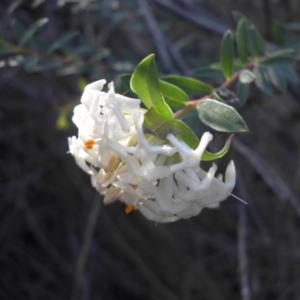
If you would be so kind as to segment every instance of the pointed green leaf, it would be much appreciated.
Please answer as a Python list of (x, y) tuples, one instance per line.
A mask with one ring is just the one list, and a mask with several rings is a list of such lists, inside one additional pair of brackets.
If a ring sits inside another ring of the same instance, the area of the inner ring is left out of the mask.
[(295, 63), (295, 59), (290, 55), (283, 53), (284, 54), (279, 53), (281, 54), (273, 54), (264, 59), (260, 61), (260, 65), (272, 66), (273, 65), (290, 65), (294, 63)]
[(184, 76), (180, 76), (170, 75), (171, 76), (166, 76), (162, 78), (165, 81), (174, 85), (175, 85), (180, 88), (188, 94), (201, 95), (210, 94), (213, 90), (213, 89), (210, 85), (206, 84), (199, 80), (194, 78)]
[(237, 47), (238, 53), (240, 58), (243, 63), (247, 63), (248, 59), (247, 39), (248, 33), (248, 28), (247, 19), (246, 21), (243, 17), (239, 22), (237, 28), (236, 37)]
[(23, 46), (24, 46), (29, 39), (43, 26), (48, 22), (48, 18), (41, 18), (32, 24), (29, 28), (24, 34), (20, 42), (20, 45)]
[(273, 22), (271, 30), (272, 38), (272, 39), (277, 45), (282, 46), (289, 40), (289, 36), (287, 31), (283, 23), (276, 21), (274, 22)]
[(285, 76), (281, 71), (281, 68), (277, 66), (267, 67), (268, 79), (269, 77), (270, 81), (275, 87), (283, 92), (287, 91), (286, 90), (287, 82)]
[(47, 50), (48, 53), (51, 53), (55, 51), (60, 48), (68, 42), (74, 38), (79, 35), (79, 32), (75, 31), (76, 32), (71, 32), (66, 34), (54, 42)]
[(158, 114), (162, 116), (166, 120), (173, 120), (173, 114), (169, 106), (165, 102), (162, 95), (158, 78), (158, 76), (153, 53), (139, 63), (131, 77), (130, 84), (132, 91), (136, 93), (140, 99), (149, 110), (152, 106), (156, 110)]
[(225, 156), (229, 149), (234, 137), (233, 133), (227, 140), (224, 146), (219, 152), (215, 153), (211, 153), (206, 150), (204, 152), (201, 159), (203, 161), (212, 161), (223, 157), (224, 156)]
[(248, 37), (247, 41), (248, 45), (250, 51), (254, 57), (258, 57), (265, 54), (266, 52), (266, 48), (264, 40), (261, 35), (253, 24), (252, 24), (249, 26), (247, 38)]
[(243, 119), (234, 108), (230, 106), (215, 100), (209, 99), (200, 102), (197, 107), (198, 114), (201, 121), (212, 128), (218, 131), (223, 132), (243, 132), (248, 131), (247, 125), (245, 123)]
[(14, 0), (16, 1), (11, 1), (11, 3), (8, 8), (7, 10), (7, 14), (11, 14), (21, 5), (24, 0)]
[(179, 109), (185, 106), (189, 103), (189, 99), (186, 93), (181, 89), (175, 85), (169, 83), (162, 80), (159, 80), (160, 86), (165, 102), (173, 109)]
[(232, 12), (233, 16), (233, 17), (237, 24), (241, 19), (246, 19), (246, 17), (240, 12), (235, 10), (235, 11)]
[(220, 59), (222, 67), (223, 72), (226, 79), (228, 79), (232, 76), (233, 72), (234, 49), (233, 42), (233, 37), (232, 33), (229, 29), (224, 35), (221, 45), (221, 52)]
[(261, 66), (258, 66), (253, 69), (253, 72), (255, 76), (255, 82), (256, 86), (266, 94), (270, 96), (274, 95), (273, 94), (273, 92), (271, 84), (269, 83), (269, 79), (268, 77), (266, 68)]
[(298, 75), (292, 67), (283, 65), (280, 68), (281, 71), (284, 75), (286, 79), (289, 83), (297, 85), (299, 82), (299, 77)]
[(12, 29), (15, 35), (19, 41), (21, 40), (24, 35), (26, 31), (26, 30), (22, 23), (17, 20), (14, 19), (11, 24)]
[(248, 83), (243, 83), (239, 81), (237, 84), (236, 93), (237, 96), (240, 101), (240, 106), (244, 106), (248, 98), (250, 90), (250, 84)]
[(195, 69), (193, 72), (194, 75), (199, 77), (202, 78), (218, 80), (223, 80), (224, 78), (224, 76), (221, 68), (210, 66), (212, 67), (201, 68)]

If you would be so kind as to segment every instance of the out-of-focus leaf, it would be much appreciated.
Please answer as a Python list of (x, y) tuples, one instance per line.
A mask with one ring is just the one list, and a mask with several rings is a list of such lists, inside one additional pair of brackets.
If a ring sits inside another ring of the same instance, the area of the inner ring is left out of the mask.
[(71, 32), (66, 34), (53, 43), (47, 50), (48, 53), (51, 53), (55, 51), (60, 48), (68, 42), (79, 35), (79, 32), (75, 31), (76, 32)]
[(266, 48), (264, 40), (261, 35), (253, 24), (250, 24), (250, 25), (248, 29), (248, 33), (247, 37), (248, 37), (247, 41), (248, 43), (247, 44), (250, 50), (250, 51), (254, 57), (258, 57), (265, 54), (266, 52)]
[(287, 23), (285, 26), (286, 29), (292, 31), (300, 31), (300, 23), (298, 22), (290, 22), (292, 23)]
[(35, 67), (35, 70), (38, 71), (51, 70), (56, 69), (62, 66), (63, 64), (63, 62), (56, 60), (52, 61), (46, 61), (40, 62), (38, 66)]
[(219, 152), (215, 153), (211, 153), (206, 150), (204, 152), (201, 159), (203, 161), (212, 161), (223, 157), (224, 156), (225, 156), (229, 149), (234, 137), (233, 133), (227, 140), (224, 146)]
[(288, 33), (285, 27), (281, 22), (275, 21), (272, 25), (271, 29), (272, 39), (277, 45), (282, 46), (288, 41), (289, 37), (288, 38)]
[(26, 71), (30, 72), (34, 71), (36, 67), (39, 60), (39, 56), (37, 55), (31, 55), (33, 56), (29, 56), (25, 58), (24, 65)]
[(203, 132), (204, 134), (203, 128), (204, 127), (200, 126), (200, 122), (198, 114), (196, 110), (192, 110), (187, 114), (182, 117), (181, 120), (190, 127), (197, 136), (202, 136)]
[(23, 46), (24, 46), (29, 39), (43, 26), (48, 22), (48, 18), (41, 18), (32, 24), (24, 34), (21, 40), (20, 41), (20, 45)]
[(224, 80), (224, 78), (225, 78), (221, 68), (213, 67), (207, 67), (203, 68), (195, 69), (193, 72), (194, 75), (201, 78), (211, 79), (218, 80)]
[(122, 74), (121, 76), (120, 74), (120, 79), (122, 84), (124, 87), (125, 88), (129, 90), (130, 90), (130, 81), (132, 74)]
[(44, 2), (46, 1), (44, 0), (34, 0), (32, 4), (31, 3), (31, 8), (37, 8), (38, 6)]
[(232, 12), (233, 16), (233, 17), (236, 23), (237, 23), (242, 19), (246, 19), (246, 17), (240, 12), (235, 10)]
[(248, 27), (247, 20), (243, 18), (239, 20), (237, 28), (236, 37), (237, 47), (238, 53), (240, 58), (243, 63), (247, 63), (248, 59), (247, 39), (248, 33)]
[(181, 76), (177, 76), (172, 75), (161, 78), (165, 81), (178, 87), (184, 91), (188, 94), (200, 95), (207, 94), (211, 93), (213, 91), (213, 87), (197, 79), (189, 77)]
[(290, 84), (295, 84), (296, 86), (299, 82), (299, 77), (297, 73), (296, 73), (292, 67), (283, 65), (279, 67), (282, 73), (286, 79)]
[(295, 61), (295, 59), (291, 56), (287, 54), (277, 54), (275, 53), (260, 61), (260, 65), (272, 66), (273, 65), (290, 65), (294, 63)]
[(14, 19), (11, 24), (12, 28), (13, 31), (15, 35), (18, 39), (20, 42), (22, 38), (23, 37), (26, 31), (26, 30), (22, 23)]
[(12, 1), (7, 10), (7, 14), (12, 14), (15, 10), (19, 6), (25, 1), (23, 0), (14, 0), (16, 1)]
[(228, 79), (232, 76), (233, 72), (233, 64), (234, 54), (233, 37), (232, 32), (229, 30), (224, 34), (223, 39), (221, 45), (221, 50), (220, 59), (222, 67), (223, 72), (226, 79)]
[(185, 106), (189, 103), (189, 100), (187, 94), (180, 88), (175, 85), (169, 83), (162, 80), (159, 80), (160, 86), (165, 102), (173, 109), (177, 109), (181, 108)]
[(149, 110), (152, 106), (165, 120), (173, 120), (173, 114), (170, 108), (166, 103), (163, 98), (160, 87), (157, 72), (153, 53), (141, 61), (134, 71), (131, 78), (130, 83), (131, 89), (138, 95), (140, 99)]
[(259, 89), (263, 91), (266, 94), (270, 96), (274, 95), (273, 94), (272, 86), (271, 85), (268, 78), (267, 71), (266, 67), (260, 66), (258, 66), (253, 69), (253, 72), (255, 76), (255, 83)]
[(240, 106), (244, 106), (248, 98), (250, 90), (250, 84), (248, 83), (243, 83), (239, 82), (237, 83), (236, 94), (237, 96), (240, 101)]
[(60, 130), (65, 130), (69, 128), (71, 126), (69, 121), (67, 117), (67, 114), (63, 113), (60, 113), (56, 121), (56, 128)]
[(284, 73), (282, 73), (280, 67), (278, 66), (267, 67), (268, 76), (270, 80), (270, 81), (275, 87), (284, 92), (286, 91), (286, 88), (287, 84), (286, 79)]
[(78, 85), (80, 92), (83, 92), (85, 88), (88, 84), (88, 82), (85, 78), (81, 77), (78, 81)]
[(240, 82), (245, 84), (253, 82), (255, 79), (255, 75), (249, 70), (245, 70), (241, 71), (241, 72), (239, 76), (239, 80)]
[(197, 107), (198, 114), (201, 121), (212, 128), (218, 131), (223, 132), (245, 132), (249, 130), (246, 124), (243, 119), (234, 108), (230, 106), (215, 100), (209, 99), (200, 102)]

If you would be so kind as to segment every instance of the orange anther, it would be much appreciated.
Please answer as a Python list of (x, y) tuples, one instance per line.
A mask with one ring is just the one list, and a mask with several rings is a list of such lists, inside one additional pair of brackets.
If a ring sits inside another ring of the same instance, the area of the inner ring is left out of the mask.
[(84, 148), (87, 149), (92, 149), (95, 144), (95, 140), (91, 139), (89, 139), (86, 143), (85, 141)]
[(128, 214), (135, 210), (136, 208), (137, 207), (133, 204), (129, 204), (129, 206), (128, 204), (125, 210), (125, 213)]

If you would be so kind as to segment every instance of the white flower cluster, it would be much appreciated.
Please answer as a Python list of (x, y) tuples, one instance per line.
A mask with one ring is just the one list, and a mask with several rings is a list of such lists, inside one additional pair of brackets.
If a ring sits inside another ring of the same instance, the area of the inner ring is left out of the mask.
[(216, 167), (215, 163), (207, 172), (200, 168), (201, 157), (212, 137), (210, 133), (204, 133), (197, 149), (193, 150), (171, 133), (167, 135), (167, 141), (160, 140), (152, 135), (145, 136), (143, 130), (144, 110), (140, 108), (140, 100), (126, 97), (115, 93), (113, 82), (108, 85), (109, 89), (107, 93), (102, 91), (106, 80), (100, 80), (88, 85), (85, 89), (81, 99), (82, 104), (75, 106), (73, 120), (79, 130), (78, 137), (69, 138), (69, 148), (77, 163), (84, 171), (91, 175), (93, 186), (103, 195), (105, 204), (111, 203), (118, 200), (127, 204), (126, 214), (137, 208), (146, 218), (158, 222), (172, 222), (182, 218), (187, 218), (198, 215), (203, 207), (215, 207), (229, 196), (235, 184), (235, 170), (233, 162), (229, 163), (225, 175), (225, 183), (221, 176), (215, 177)]

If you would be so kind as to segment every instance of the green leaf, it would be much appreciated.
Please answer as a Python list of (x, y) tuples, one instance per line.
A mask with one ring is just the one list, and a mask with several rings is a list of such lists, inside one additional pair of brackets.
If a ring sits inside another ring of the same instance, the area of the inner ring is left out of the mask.
[(268, 67), (267, 70), (270, 81), (274, 86), (283, 92), (287, 91), (286, 90), (287, 83), (286, 79), (284, 75), (281, 71), (281, 68), (277, 66), (272, 66), (274, 67)]
[(20, 45), (23, 46), (24, 46), (29, 39), (43, 26), (48, 22), (48, 18), (41, 18), (32, 24), (29, 28), (24, 34), (21, 40), (20, 41)]
[(255, 80), (255, 76), (250, 70), (246, 70), (246, 69), (242, 71), (241, 72), (239, 76), (239, 80), (240, 82), (245, 84), (253, 82)]
[(160, 139), (165, 140), (168, 134), (171, 133), (175, 135), (179, 134), (180, 132), (177, 128), (173, 126), (173, 123), (174, 119), (170, 121), (168, 121), (165, 119), (160, 115), (158, 113), (154, 108), (149, 109), (144, 115), (144, 123), (143, 125), (144, 133), (148, 133), (153, 134)]
[(167, 140), (167, 135), (171, 133), (186, 143), (190, 148), (195, 149), (199, 146), (199, 139), (191, 129), (190, 127), (180, 120), (174, 119), (170, 121), (167, 121), (164, 119), (152, 108), (144, 114), (144, 123), (143, 125), (144, 133), (154, 134), (158, 138), (163, 140)]
[(296, 73), (294, 69), (289, 66), (282, 65), (280, 68), (281, 71), (284, 75), (288, 83), (297, 85), (299, 82), (299, 77), (297, 73)]
[(255, 76), (255, 82), (256, 86), (266, 94), (270, 96), (273, 96), (273, 92), (271, 84), (269, 83), (269, 79), (267, 74), (267, 70), (266, 67), (260, 66), (258, 66), (253, 69), (253, 72)]
[(247, 41), (248, 31), (248, 23), (246, 19), (242, 18), (239, 22), (237, 28), (236, 37), (237, 47), (238, 53), (240, 58), (243, 63), (247, 63), (248, 59)]
[(241, 19), (246, 19), (246, 18), (243, 14), (238, 11), (233, 11), (233, 17), (237, 24)]
[(159, 83), (158, 76), (153, 53), (139, 63), (131, 77), (130, 84), (132, 91), (136, 93), (140, 99), (149, 110), (152, 106), (156, 110), (158, 114), (166, 120), (173, 120), (173, 114), (169, 106), (165, 102), (163, 98)]
[(182, 76), (169, 75), (171, 76), (166, 76), (162, 78), (165, 81), (174, 85), (175, 85), (184, 91), (188, 94), (200, 95), (205, 94), (203, 95), (208, 94), (212, 92), (213, 91), (213, 87), (209, 86), (211, 85), (206, 84), (199, 80), (194, 78)]
[(239, 81), (237, 84), (236, 93), (237, 96), (240, 101), (240, 106), (244, 106), (248, 98), (250, 90), (250, 84), (248, 83), (243, 83)]
[(211, 153), (206, 150), (204, 152), (201, 159), (203, 161), (212, 161), (223, 157), (224, 156), (225, 156), (229, 149), (234, 137), (233, 133), (227, 140), (224, 146), (219, 152), (215, 153)]
[(180, 88), (175, 85), (169, 83), (162, 80), (159, 80), (160, 86), (165, 102), (173, 109), (179, 109), (185, 106), (189, 103), (189, 99), (186, 93)]
[(199, 103), (197, 107), (198, 114), (201, 121), (212, 128), (218, 131), (223, 132), (244, 132), (249, 130), (243, 119), (234, 108), (230, 106), (215, 100), (209, 99), (208, 100), (204, 100)]
[(282, 46), (286, 43), (287, 43), (289, 39), (289, 35), (288, 32), (285, 27), (281, 22), (275, 21), (272, 25), (271, 31), (272, 37), (272, 39), (277, 45)]
[(220, 59), (222, 67), (223, 72), (226, 79), (232, 78), (231, 77), (233, 73), (234, 48), (233, 43), (233, 37), (232, 33), (229, 29), (224, 35), (221, 45), (221, 52)]
[(68, 42), (74, 38), (79, 35), (79, 32), (75, 31), (77, 32), (71, 32), (66, 34), (53, 43), (47, 50), (48, 53), (51, 53), (55, 51), (60, 48)]
[(179, 132), (176, 136), (188, 145), (191, 149), (195, 149), (197, 148), (199, 144), (199, 140), (198, 138), (190, 127), (180, 120), (174, 120), (172, 121), (171, 122), (172, 126), (178, 130)]
[(283, 53), (282, 55), (281, 53), (277, 54), (275, 53), (260, 61), (260, 65), (270, 66), (275, 65), (290, 65), (294, 63), (295, 63), (295, 59), (290, 55)]
[(260, 56), (265, 54), (266, 52), (266, 48), (264, 40), (261, 35), (253, 24), (250, 24), (250, 25), (248, 29), (248, 36), (247, 34), (248, 39), (247, 40), (249, 49), (253, 56), (258, 58)]
[(211, 79), (218, 80), (224, 80), (224, 76), (221, 68), (210, 66), (212, 67), (201, 68), (195, 69), (193, 72), (193, 74), (201, 78)]
[(16, 1), (12, 1), (7, 10), (7, 14), (11, 14), (21, 5), (24, 0), (14, 0)]
[(24, 35), (26, 31), (26, 30), (22, 23), (14, 19), (11, 24), (12, 29), (15, 35), (20, 42), (21, 40)]

